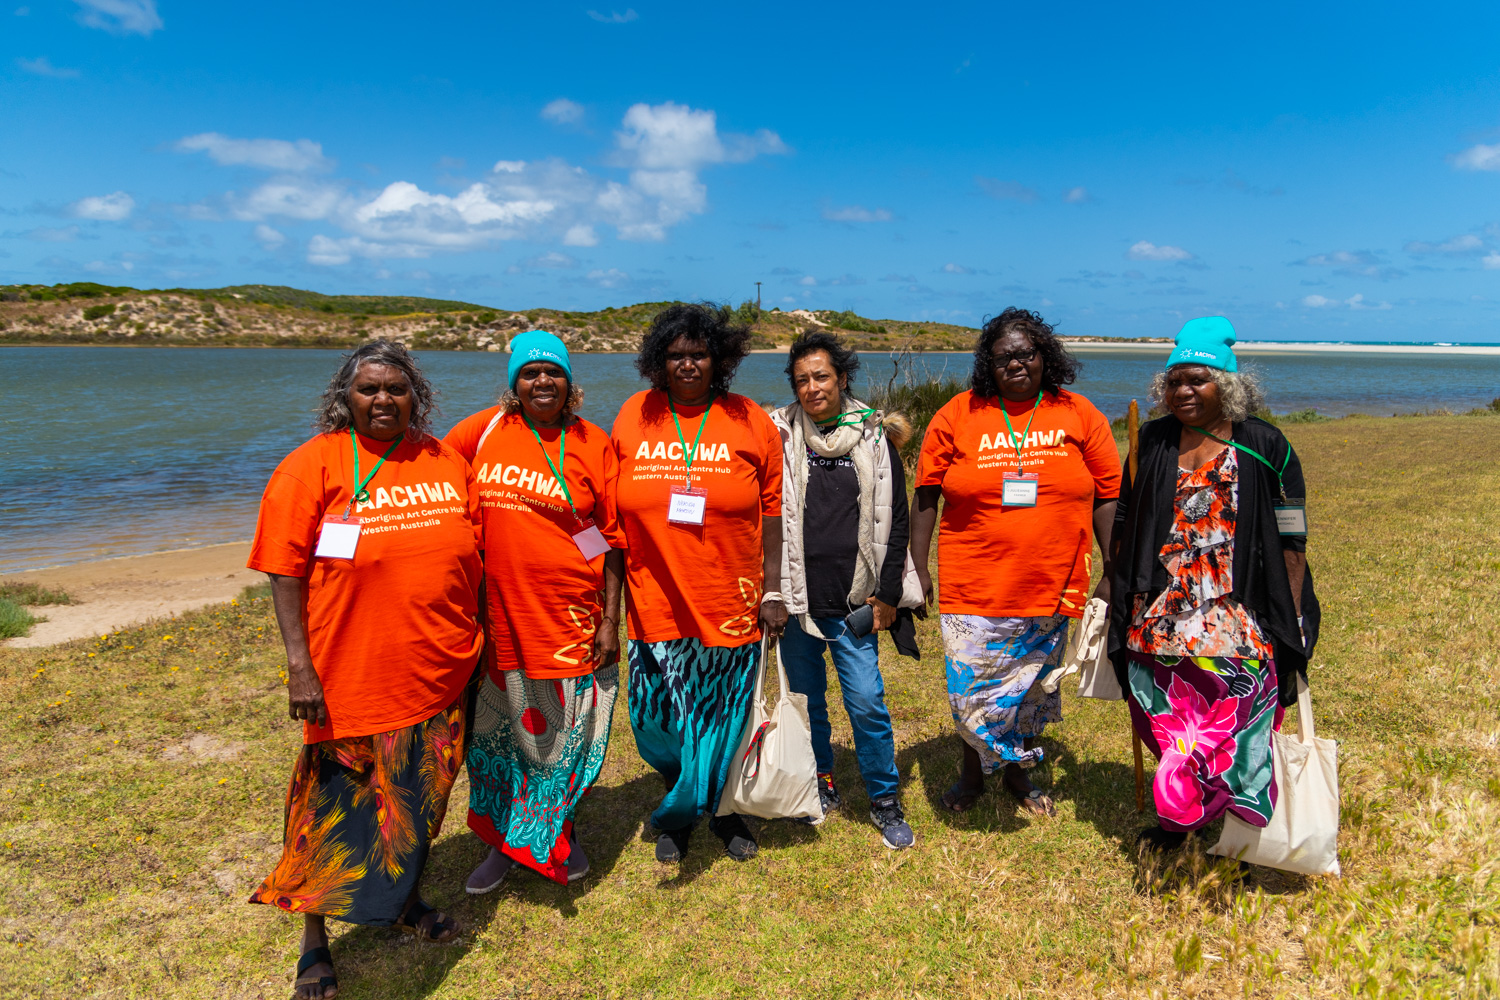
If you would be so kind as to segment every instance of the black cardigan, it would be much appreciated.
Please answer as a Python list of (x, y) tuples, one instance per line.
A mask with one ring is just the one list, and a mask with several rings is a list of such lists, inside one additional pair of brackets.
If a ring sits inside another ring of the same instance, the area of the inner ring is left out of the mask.
[[(1294, 672), (1304, 676), (1317, 639), (1320, 613), (1309, 566), (1302, 586), (1303, 646), (1282, 550), (1305, 552), (1305, 538), (1279, 535), (1274, 507), (1279, 495), (1277, 474), (1243, 450), (1238, 455), (1238, 480), (1232, 597), (1251, 611), (1273, 645), (1281, 705), (1295, 704), (1297, 694)], [(1145, 423), (1140, 432), (1138, 482), (1130, 481), (1128, 465), (1116, 513), (1113, 541), (1117, 546), (1111, 592), (1109, 650), (1122, 689), (1128, 690), (1125, 639), (1136, 594), (1145, 594), (1148, 605), (1168, 585), (1166, 570), (1159, 558), (1173, 523), (1182, 424), (1172, 415)], [(1252, 448), (1279, 469), (1286, 463), (1282, 476), (1286, 496), (1295, 504), (1307, 497), (1299, 458), (1279, 430), (1265, 421), (1252, 417), (1233, 424), (1231, 439)]]

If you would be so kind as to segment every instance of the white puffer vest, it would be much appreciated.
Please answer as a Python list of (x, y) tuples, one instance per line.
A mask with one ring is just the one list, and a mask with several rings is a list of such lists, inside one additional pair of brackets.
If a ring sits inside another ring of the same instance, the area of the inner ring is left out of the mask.
[[(806, 569), (803, 547), (803, 513), (796, 509), (797, 498), (792, 494), (790, 477), (783, 476), (782, 536), (783, 542), (781, 589), (789, 615), (805, 614), (808, 609)], [(866, 424), (861, 442), (856, 447), (873, 449), (875, 474), (872, 542), (876, 560), (876, 578), (887, 554), (892, 524), (893, 478), (890, 451), (879, 419)], [(791, 420), (796, 418), (795, 409), (801, 405), (795, 402), (772, 412), (771, 418), (782, 437), (784, 466), (795, 461), (806, 463), (807, 455), (791, 455)], [(921, 587), (909, 550), (906, 555), (899, 607), (916, 608), (924, 605)], [(860, 603), (874, 594), (873, 590), (859, 597)]]

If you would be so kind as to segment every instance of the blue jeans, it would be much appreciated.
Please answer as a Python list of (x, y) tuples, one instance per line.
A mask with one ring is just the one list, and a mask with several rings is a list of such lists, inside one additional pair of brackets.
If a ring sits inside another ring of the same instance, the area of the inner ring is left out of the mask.
[(813, 619), (821, 634), (836, 637), (827, 640), (810, 636), (801, 628), (797, 615), (790, 617), (781, 641), (781, 654), (791, 690), (807, 696), (813, 748), (818, 772), (832, 773), (833, 757), (826, 693), (827, 683), (824, 650), (830, 650), (852, 727), (857, 760), (871, 802), (899, 794), (899, 775), (896, 767), (893, 730), (884, 701), (883, 679), (878, 666), (878, 632), (858, 639), (852, 636), (841, 618)]

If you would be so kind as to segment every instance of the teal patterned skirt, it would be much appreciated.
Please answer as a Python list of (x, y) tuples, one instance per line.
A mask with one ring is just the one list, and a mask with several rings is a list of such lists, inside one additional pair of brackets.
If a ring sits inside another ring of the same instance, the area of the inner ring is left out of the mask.
[(471, 740), (466, 759), (471, 789), (468, 826), (492, 847), (560, 884), (566, 884), (573, 816), (578, 802), (597, 779), (606, 755), (618, 682), (618, 666), (612, 666), (574, 678), (530, 679), (520, 670), (488, 672), (477, 694)]

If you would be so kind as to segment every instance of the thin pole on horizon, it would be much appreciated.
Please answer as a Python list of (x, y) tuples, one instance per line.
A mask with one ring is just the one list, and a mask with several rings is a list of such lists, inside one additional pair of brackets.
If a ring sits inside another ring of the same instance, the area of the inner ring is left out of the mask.
[(756, 321), (759, 322), (761, 314), (761, 288), (762, 282), (759, 281), (755, 282), (757, 288), (756, 313)]

